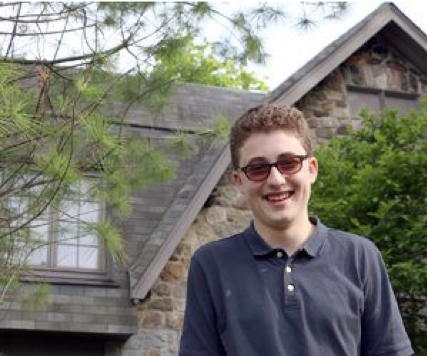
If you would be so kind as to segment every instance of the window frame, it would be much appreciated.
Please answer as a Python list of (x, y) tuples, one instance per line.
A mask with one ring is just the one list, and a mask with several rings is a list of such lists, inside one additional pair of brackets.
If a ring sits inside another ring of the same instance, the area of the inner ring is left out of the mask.
[[(416, 101), (419, 105), (419, 100), (422, 94), (418, 93), (411, 93), (405, 92), (386, 89), (382, 89), (374, 87), (369, 87), (353, 85), (347, 85), (346, 88), (347, 94), (350, 92), (357, 93), (376, 94), (379, 100), (379, 107), (380, 111), (381, 111), (387, 108), (386, 101), (386, 97), (402, 99), (406, 99), (412, 101)], [(349, 112), (351, 111), (348, 103)]]
[[(46, 219), (47, 223), (48, 238), (47, 249), (47, 266), (27, 263), (32, 272), (27, 276), (23, 280), (32, 281), (36, 281), (40, 280), (52, 283), (83, 284), (95, 284), (106, 285), (110, 284), (116, 286), (112, 279), (113, 273), (113, 264), (110, 256), (101, 241), (97, 246), (98, 260), (98, 269), (65, 267), (59, 267), (55, 265), (58, 253), (59, 217), (60, 211), (49, 212)], [(99, 208), (98, 215), (98, 221), (104, 221), (108, 213), (108, 208), (106, 203), (96, 202)], [(81, 180), (99, 180), (100, 176), (88, 175)], [(86, 201), (78, 199), (76, 202)], [(48, 211), (52, 208), (48, 206)], [(66, 199), (71, 201), (73, 199)]]

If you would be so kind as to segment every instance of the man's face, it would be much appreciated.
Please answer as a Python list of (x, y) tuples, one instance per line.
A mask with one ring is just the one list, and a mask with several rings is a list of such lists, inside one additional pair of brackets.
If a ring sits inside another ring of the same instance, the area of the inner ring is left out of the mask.
[[(303, 161), (301, 170), (295, 174), (287, 176), (280, 173), (276, 167), (272, 167), (267, 179), (260, 182), (250, 181), (242, 171), (234, 171), (233, 176), (234, 182), (246, 199), (254, 217), (255, 226), (277, 230), (286, 229), (292, 226), (304, 226), (299, 224), (306, 224), (308, 220), (308, 203), (312, 185), (315, 181), (317, 176), (317, 160), (313, 157), (309, 157)], [(255, 163), (274, 163), (280, 158), (289, 155), (307, 155), (299, 139), (283, 130), (276, 130), (271, 132), (261, 133), (256, 133), (249, 137), (240, 150), (240, 168)]]

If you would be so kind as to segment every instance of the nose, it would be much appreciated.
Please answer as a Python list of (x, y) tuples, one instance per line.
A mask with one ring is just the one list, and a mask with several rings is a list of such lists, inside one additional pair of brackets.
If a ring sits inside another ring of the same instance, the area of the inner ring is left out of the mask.
[(277, 168), (273, 166), (271, 169), (269, 176), (267, 180), (268, 184), (275, 185), (281, 185), (285, 183), (286, 181), (285, 177), (279, 172)]

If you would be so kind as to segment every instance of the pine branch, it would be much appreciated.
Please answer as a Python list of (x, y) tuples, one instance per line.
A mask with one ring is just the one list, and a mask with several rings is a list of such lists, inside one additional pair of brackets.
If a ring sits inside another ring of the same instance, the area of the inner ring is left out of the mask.
[(47, 60), (35, 59), (33, 60), (29, 59), (11, 58), (13, 59), (5, 58), (0, 58), (0, 61), (6, 63), (11, 63), (27, 65), (54, 65), (71, 62), (77, 61), (92, 60), (96, 57), (101, 58), (106, 58), (116, 53), (130, 45), (131, 38), (128, 37), (127, 39), (118, 45), (107, 50), (97, 53), (90, 53), (78, 56), (73, 56), (65, 57), (54, 60)]
[[(14, 41), (15, 36), (18, 36), (17, 29), (18, 22), (15, 21), (13, 29), (7, 50), (5, 56), (6, 57), (8, 57), (9, 51), (10, 51)], [(21, 11), (22, 5), (22, 4), (19, 4), (18, 7), (17, 16), (18, 18)]]

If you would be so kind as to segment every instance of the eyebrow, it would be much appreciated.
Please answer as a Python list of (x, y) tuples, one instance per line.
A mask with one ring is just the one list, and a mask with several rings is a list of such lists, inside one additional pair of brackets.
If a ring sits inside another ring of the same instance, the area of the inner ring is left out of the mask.
[[(257, 156), (250, 159), (246, 164), (247, 165), (258, 161), (267, 162), (269, 161), (264, 157), (262, 156)], [(290, 156), (295, 156), (302, 155), (304, 154), (300, 154), (293, 152), (284, 152), (278, 155), (276, 159), (277, 160), (283, 157)]]
[(267, 159), (264, 157), (254, 157), (250, 159), (247, 163), (248, 164), (250, 164), (256, 161), (260, 161), (267, 162)]

